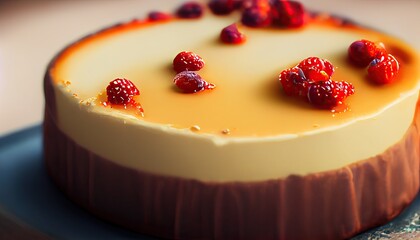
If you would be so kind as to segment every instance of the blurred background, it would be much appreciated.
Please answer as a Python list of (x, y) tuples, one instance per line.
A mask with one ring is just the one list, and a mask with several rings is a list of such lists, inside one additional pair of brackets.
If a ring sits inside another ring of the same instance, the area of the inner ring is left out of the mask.
[[(89, 33), (117, 22), (144, 17), (148, 11), (157, 9), (172, 12), (183, 0), (88, 0), (84, 1), (56, 0), (0, 0), (0, 136), (16, 131), (23, 128), (41, 123), (43, 115), (43, 98), (42, 81), (45, 68), (52, 57), (61, 49), (68, 44)], [(330, 12), (350, 18), (357, 21), (400, 37), (420, 50), (420, 15), (418, 11), (420, 7), (420, 1), (410, 0), (302, 0), (308, 9)]]

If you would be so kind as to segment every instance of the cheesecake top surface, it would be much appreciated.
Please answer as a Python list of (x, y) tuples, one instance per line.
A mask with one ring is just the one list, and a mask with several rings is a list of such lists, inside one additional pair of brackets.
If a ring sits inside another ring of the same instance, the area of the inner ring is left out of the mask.
[[(74, 44), (59, 56), (53, 68), (52, 75), (57, 84), (64, 84), (74, 95), (77, 102), (97, 98), (95, 111), (104, 114), (117, 114), (125, 118), (135, 118), (140, 122), (150, 122), (166, 125), (180, 129), (189, 129), (193, 126), (199, 126), (199, 132), (234, 137), (257, 137), (307, 133), (326, 128), (339, 126), (376, 114), (402, 97), (412, 94), (418, 88), (419, 72), (419, 63), (415, 51), (398, 40), (387, 35), (351, 24), (344, 24), (337, 19), (321, 16), (312, 19), (303, 27), (298, 29), (252, 28), (239, 25), (240, 30), (247, 36), (247, 42), (239, 45), (227, 45), (219, 40), (220, 30), (238, 19), (236, 14), (225, 16), (215, 16), (207, 12), (203, 18), (188, 20), (175, 18), (167, 21), (152, 22), (136, 20), (125, 24), (118, 25), (97, 33)], [(318, 109), (305, 102), (286, 95), (281, 89), (278, 79), (280, 71), (294, 66), (302, 60), (312, 55), (329, 60), (336, 67), (332, 80), (351, 82), (355, 88), (355, 94), (346, 100), (349, 109), (340, 112)], [(388, 52), (393, 54), (400, 62), (401, 70), (397, 80), (393, 83), (379, 86), (368, 81), (366, 68), (356, 68), (347, 61), (347, 49), (352, 42), (361, 39), (384, 43)], [(200, 55), (205, 61), (205, 67), (198, 72), (205, 80), (216, 85), (215, 89), (192, 94), (180, 93), (173, 84), (173, 79), (176, 74), (172, 68), (172, 60), (180, 51), (192, 51)], [(100, 102), (106, 100), (106, 85), (115, 78), (129, 78), (138, 88), (141, 94), (136, 98), (144, 108), (144, 117), (138, 116), (132, 111), (101, 106)], [(224, 130), (229, 130), (229, 134), (223, 134)]]

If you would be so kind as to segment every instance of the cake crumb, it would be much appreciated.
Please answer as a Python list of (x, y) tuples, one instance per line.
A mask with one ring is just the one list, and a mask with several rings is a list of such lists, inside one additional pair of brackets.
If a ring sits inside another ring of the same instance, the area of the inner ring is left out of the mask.
[(320, 127), (320, 124), (313, 124), (313, 127), (316, 128)]
[(231, 130), (227, 128), (227, 129), (222, 130), (222, 134), (227, 135), (229, 135), (231, 131), (229, 131)]
[(78, 95), (75, 93), (73, 93), (73, 97), (76, 98), (78, 98)]
[(91, 97), (85, 100), (85, 104), (86, 106), (90, 106), (95, 105), (95, 101), (98, 99), (95, 97)]
[(200, 126), (196, 125), (194, 125), (190, 127), (190, 130), (196, 132), (201, 130)]
[(67, 87), (67, 86), (71, 85), (71, 81), (65, 80), (62, 81), (63, 85)]

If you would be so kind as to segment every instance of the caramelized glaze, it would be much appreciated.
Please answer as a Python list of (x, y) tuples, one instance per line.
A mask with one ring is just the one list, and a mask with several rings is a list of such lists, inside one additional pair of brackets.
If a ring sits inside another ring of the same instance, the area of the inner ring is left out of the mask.
[[(297, 134), (332, 126), (337, 126), (374, 114), (397, 99), (402, 95), (417, 88), (419, 77), (419, 61), (405, 44), (389, 36), (352, 25), (345, 25), (328, 18), (313, 19), (304, 29), (291, 30), (269, 29), (254, 29), (241, 26), (241, 30), (247, 35), (249, 41), (239, 46), (226, 45), (218, 41), (219, 32), (231, 22), (233, 18), (207, 16), (203, 19), (186, 21), (175, 19), (170, 21), (152, 22), (135, 21), (117, 26), (98, 33), (75, 44), (59, 56), (52, 72), (55, 81), (71, 81), (72, 85), (67, 87), (82, 99), (94, 97), (105, 90), (107, 83), (117, 77), (127, 78), (134, 82), (142, 94), (137, 99), (144, 107), (144, 117), (139, 117), (138, 121), (147, 121), (171, 126), (182, 129), (189, 129), (193, 126), (199, 126), (197, 133), (209, 133), (227, 137), (256, 136), (273, 136), (285, 134)], [(333, 80), (343, 80), (353, 83), (356, 93), (347, 99), (348, 110), (338, 113), (317, 109), (306, 103), (285, 95), (282, 91), (278, 79), (278, 74), (284, 69), (292, 66), (310, 55), (328, 59), (336, 68)], [(397, 57), (401, 66), (399, 78), (395, 83), (382, 86), (371, 84), (367, 79), (367, 69), (354, 67), (347, 62), (347, 47), (354, 41), (362, 38), (384, 43), (389, 52)], [(178, 92), (171, 81), (176, 74), (172, 69), (171, 63), (177, 53), (185, 50), (191, 50), (202, 56), (207, 64), (199, 73), (204, 79), (217, 85), (216, 89), (193, 94), (185, 94)], [(124, 110), (122, 114), (135, 115), (135, 112)], [(132, 43), (134, 38), (137, 43), (125, 48), (125, 43)], [(115, 49), (110, 53), (101, 53), (103, 49)], [(100, 103), (96, 108), (104, 108)], [(229, 129), (229, 134), (222, 133)]]

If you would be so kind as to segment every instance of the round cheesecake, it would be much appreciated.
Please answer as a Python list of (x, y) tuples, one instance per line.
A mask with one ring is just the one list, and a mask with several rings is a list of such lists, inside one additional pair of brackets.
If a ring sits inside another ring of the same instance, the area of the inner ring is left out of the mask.
[[(46, 166), (51, 177), (70, 198), (98, 216), (136, 231), (160, 237), (178, 239), (329, 239), (348, 238), (362, 231), (390, 220), (412, 201), (419, 189), (419, 133), (418, 96), (420, 64), (416, 51), (394, 37), (327, 15), (313, 15), (303, 27), (290, 29), (249, 27), (238, 23), (239, 28), (246, 36), (246, 42), (235, 45), (223, 43), (219, 38), (222, 29), (241, 18), (237, 12), (224, 16), (215, 15), (205, 8), (203, 17), (192, 19), (173, 17), (161, 21), (135, 20), (107, 28), (73, 43), (57, 55), (48, 67), (45, 79), (46, 105), (44, 127), (44, 142)], [(336, 67), (332, 79), (350, 81), (356, 92), (347, 99), (345, 111), (334, 111), (316, 108), (305, 101), (289, 96), (282, 91), (278, 78), (281, 71), (290, 68), (311, 55), (327, 59)], [(350, 43), (360, 39), (381, 42), (400, 63), (400, 71), (394, 83), (382, 85), (374, 84), (368, 80), (366, 68), (359, 68), (349, 63), (347, 54)], [(180, 92), (172, 82), (176, 73), (171, 66), (174, 58), (180, 51), (192, 51), (204, 58), (205, 64), (199, 75), (215, 85), (215, 89), (189, 94)], [(141, 93), (133, 98), (144, 108), (142, 114), (130, 108), (108, 104), (106, 87), (116, 78), (130, 79)]]

